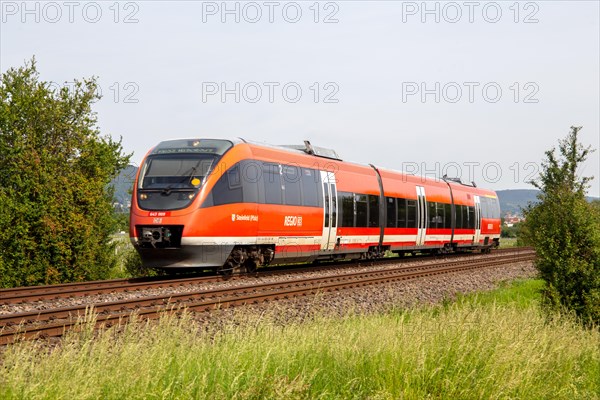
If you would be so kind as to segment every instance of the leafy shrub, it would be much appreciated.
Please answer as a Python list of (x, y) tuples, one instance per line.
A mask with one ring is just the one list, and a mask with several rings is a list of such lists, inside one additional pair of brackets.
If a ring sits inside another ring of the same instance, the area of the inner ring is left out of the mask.
[(0, 213), (0, 287), (6, 287), (101, 279), (105, 278), (114, 267), (116, 258), (110, 235), (117, 229), (112, 205), (113, 195), (108, 183), (126, 165), (130, 156), (122, 153), (122, 143), (113, 141), (109, 136), (101, 136), (96, 126), (96, 116), (90, 107), (98, 99), (95, 79), (77, 81), (73, 89), (65, 88), (55, 92), (47, 82), (40, 81), (34, 59), (23, 67), (10, 69), (1, 76), (0, 87)]
[(591, 178), (577, 176), (578, 167), (592, 150), (579, 145), (577, 135), (581, 127), (572, 127), (569, 136), (560, 142), (559, 147), (560, 156), (556, 156), (555, 149), (546, 152), (546, 158), (539, 178), (533, 183), (540, 191), (538, 204), (529, 206), (526, 210), (526, 220), (522, 231), (527, 241), (535, 247), (537, 254), (536, 266), (545, 282), (542, 299), (545, 306), (551, 309), (563, 309), (574, 313), (587, 324), (600, 324), (600, 214), (597, 208), (586, 201), (585, 192)]

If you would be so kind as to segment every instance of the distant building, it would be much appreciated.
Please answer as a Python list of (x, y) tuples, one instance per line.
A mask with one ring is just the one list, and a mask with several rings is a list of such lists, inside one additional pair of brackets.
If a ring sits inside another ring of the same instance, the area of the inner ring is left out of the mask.
[(522, 222), (525, 219), (522, 216), (510, 213), (506, 213), (504, 217), (504, 225), (508, 227), (511, 227), (518, 223)]

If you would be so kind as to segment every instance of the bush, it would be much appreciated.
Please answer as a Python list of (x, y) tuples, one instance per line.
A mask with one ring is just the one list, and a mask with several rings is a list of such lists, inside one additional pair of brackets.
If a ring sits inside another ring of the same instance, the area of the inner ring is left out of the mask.
[(0, 84), (0, 229), (0, 287), (31, 285), (100, 279), (106, 278), (117, 262), (110, 236), (117, 228), (112, 203), (114, 198), (108, 183), (127, 164), (129, 156), (122, 153), (121, 143), (113, 141), (109, 136), (101, 136), (96, 126), (96, 116), (90, 108), (98, 98), (96, 81), (92, 79), (76, 83), (74, 89), (52, 90), (48, 83), (40, 81), (34, 59), (23, 67), (2, 73)]
[(533, 183), (540, 191), (538, 204), (529, 206), (526, 210), (526, 219), (523, 233), (527, 241), (536, 248), (537, 255), (536, 266), (545, 282), (542, 300), (544, 305), (551, 309), (563, 309), (572, 312), (588, 325), (600, 324), (600, 214), (595, 207), (586, 201), (585, 194), (590, 178), (576, 176), (577, 167), (584, 162), (591, 149), (582, 147), (578, 142), (577, 135), (580, 128), (572, 127), (571, 134), (559, 144), (560, 157), (556, 157), (554, 148), (546, 153), (546, 159), (539, 179)]
[(520, 224), (516, 224), (510, 227), (505, 225), (502, 225), (501, 230), (501, 237), (504, 238), (517, 238), (519, 235), (520, 228)]

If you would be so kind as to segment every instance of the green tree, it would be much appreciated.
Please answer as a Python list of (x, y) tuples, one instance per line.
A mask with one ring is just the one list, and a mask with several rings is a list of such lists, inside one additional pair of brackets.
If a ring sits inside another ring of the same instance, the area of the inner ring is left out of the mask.
[(598, 199), (596, 199), (592, 201), (591, 204), (596, 213), (598, 213), (599, 218), (600, 216), (600, 200)]
[(538, 179), (531, 183), (540, 190), (537, 204), (529, 205), (525, 211), (526, 220), (522, 232), (526, 237), (527, 241), (535, 247), (537, 255), (536, 266), (545, 282), (543, 293), (543, 304), (553, 310), (567, 310), (574, 313), (587, 324), (600, 324), (600, 219), (594, 207), (584, 197), (592, 177), (582, 177), (578, 175), (578, 168), (593, 150), (589, 147), (583, 147), (578, 140), (578, 134), (581, 127), (572, 127), (569, 135), (563, 140), (559, 141), (559, 155), (554, 148), (546, 152), (546, 159), (542, 164), (542, 170)]
[(105, 278), (116, 263), (114, 248), (109, 235), (114, 232), (116, 221), (112, 206), (113, 196), (109, 182), (128, 162), (130, 155), (123, 155), (121, 143), (101, 135), (96, 125), (96, 116), (91, 107), (98, 98), (95, 78), (76, 83), (74, 89), (52, 90), (48, 83), (40, 81), (34, 58), (23, 67), (10, 69), (1, 75), (0, 86), (0, 287), (5, 287), (100, 279)]
[(501, 237), (504, 238), (515, 238), (519, 237), (520, 227), (521, 223), (517, 223), (510, 227), (503, 224), (501, 226)]

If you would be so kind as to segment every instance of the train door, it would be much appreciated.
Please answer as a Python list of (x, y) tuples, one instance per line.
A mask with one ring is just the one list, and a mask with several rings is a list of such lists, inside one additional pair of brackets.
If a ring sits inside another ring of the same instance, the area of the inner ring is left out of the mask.
[(321, 242), (321, 250), (333, 250), (336, 244), (337, 236), (337, 216), (338, 212), (337, 197), (336, 182), (334, 173), (332, 172), (321, 171), (321, 177), (323, 188), (324, 219), (323, 222), (323, 230)]
[(475, 228), (474, 243), (479, 244), (481, 233), (481, 206), (480, 197), (476, 195), (474, 196), (475, 216)]
[(424, 245), (426, 237), (427, 219), (427, 205), (426, 201), (425, 188), (421, 186), (416, 186), (417, 196), (417, 235), (416, 244), (417, 246)]

